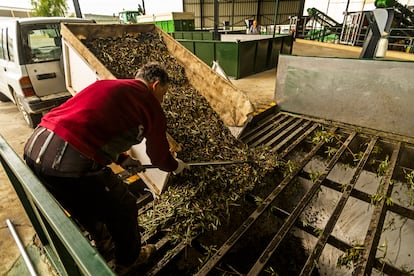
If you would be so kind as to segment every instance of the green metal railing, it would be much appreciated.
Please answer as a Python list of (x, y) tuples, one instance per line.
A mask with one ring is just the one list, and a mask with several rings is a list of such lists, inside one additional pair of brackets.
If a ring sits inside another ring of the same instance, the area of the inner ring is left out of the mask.
[(63, 209), (16, 153), (0, 134), (0, 161), (18, 196), (46, 252), (51, 262), (59, 275), (114, 275), (114, 274), (100, 254), (95, 250), (84, 236), (77, 226), (65, 213)]

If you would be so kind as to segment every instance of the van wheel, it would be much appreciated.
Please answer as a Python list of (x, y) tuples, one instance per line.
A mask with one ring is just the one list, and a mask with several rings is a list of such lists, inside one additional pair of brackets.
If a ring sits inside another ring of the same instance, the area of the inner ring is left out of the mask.
[(14, 96), (16, 104), (19, 110), (22, 114), (27, 125), (32, 128), (36, 128), (36, 126), (40, 123), (42, 116), (42, 114), (31, 114), (29, 113), (25, 110), (23, 105), (19, 96), (17, 96), (14, 92)]
[(10, 100), (7, 96), (1, 93), (0, 94), (0, 102), (9, 102)]
[(33, 128), (33, 129), (37, 127), (37, 125), (41, 122), (42, 116), (42, 114), (28, 114), (28, 119), (24, 114), (24, 118), (29, 127)]

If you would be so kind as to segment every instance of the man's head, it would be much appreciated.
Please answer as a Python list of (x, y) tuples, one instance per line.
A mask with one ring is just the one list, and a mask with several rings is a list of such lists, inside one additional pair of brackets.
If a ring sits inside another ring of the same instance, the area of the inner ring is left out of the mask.
[(135, 77), (137, 79), (141, 79), (145, 81), (148, 85), (155, 97), (161, 102), (162, 102), (164, 96), (167, 91), (169, 82), (169, 77), (164, 67), (159, 64), (160, 63), (152, 62), (144, 65), (139, 69)]

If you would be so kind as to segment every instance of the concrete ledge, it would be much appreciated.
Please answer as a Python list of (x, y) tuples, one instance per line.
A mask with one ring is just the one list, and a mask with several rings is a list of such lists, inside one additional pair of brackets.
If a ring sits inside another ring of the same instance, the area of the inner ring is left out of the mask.
[[(362, 47), (331, 43), (322, 42), (310, 40), (302, 39), (297, 39), (296, 38), (295, 43), (300, 43), (304, 44), (311, 45), (323, 48), (328, 48), (352, 52), (356, 52), (360, 53), (362, 51)], [(379, 59), (382, 60), (401, 60), (414, 61), (414, 54), (396, 51), (392, 51), (388, 50), (385, 58)]]

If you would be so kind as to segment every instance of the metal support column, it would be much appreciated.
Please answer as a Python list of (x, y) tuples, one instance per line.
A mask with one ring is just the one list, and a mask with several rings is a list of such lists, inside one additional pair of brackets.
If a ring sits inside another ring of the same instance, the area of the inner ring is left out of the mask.
[(82, 15), (81, 10), (79, 5), (79, 1), (77, 0), (73, 0), (74, 7), (76, 16), (78, 18), (82, 18)]

